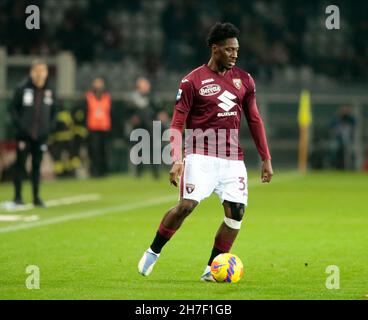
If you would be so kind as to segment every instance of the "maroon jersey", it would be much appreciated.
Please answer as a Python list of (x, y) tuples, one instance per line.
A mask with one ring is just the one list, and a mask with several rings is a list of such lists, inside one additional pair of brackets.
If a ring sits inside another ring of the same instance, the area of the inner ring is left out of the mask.
[(246, 117), (250, 131), (262, 160), (271, 159), (268, 147), (263, 123), (258, 111), (256, 103), (254, 80), (248, 73), (236, 67), (229, 70), (223, 75), (219, 75), (205, 64), (190, 73), (182, 79), (177, 96), (171, 128), (182, 130), (182, 121), (186, 120), (186, 131), (185, 154), (196, 153), (225, 158), (243, 160), (243, 153), (239, 144), (238, 133), (240, 129), (242, 110)]

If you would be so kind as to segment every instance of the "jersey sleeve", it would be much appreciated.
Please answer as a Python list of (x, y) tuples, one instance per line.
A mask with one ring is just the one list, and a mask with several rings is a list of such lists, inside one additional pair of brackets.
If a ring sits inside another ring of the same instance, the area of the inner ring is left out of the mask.
[(173, 162), (177, 161), (181, 161), (182, 157), (182, 132), (184, 128), (186, 119), (192, 107), (194, 96), (194, 91), (192, 83), (187, 79), (183, 79), (180, 84), (178, 92), (176, 97), (176, 101), (174, 109), (173, 116), (170, 127), (170, 142), (172, 150), (172, 154), (171, 152)]
[(194, 98), (194, 90), (193, 85), (191, 81), (187, 79), (183, 79), (180, 84), (177, 94), (176, 98), (175, 109), (187, 114), (188, 114), (192, 107)]
[(242, 105), (245, 116), (247, 120), (248, 126), (256, 146), (259, 154), (262, 160), (267, 160), (271, 159), (266, 136), (264, 125), (261, 117), (259, 113), (256, 101), (256, 93), (255, 84), (253, 79), (249, 74), (249, 78), (247, 81), (248, 85), (247, 92), (243, 100), (243, 105)]

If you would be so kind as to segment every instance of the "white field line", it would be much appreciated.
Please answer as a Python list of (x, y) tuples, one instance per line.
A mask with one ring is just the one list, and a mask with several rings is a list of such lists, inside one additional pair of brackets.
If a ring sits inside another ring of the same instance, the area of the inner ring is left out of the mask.
[(31, 216), (15, 214), (17, 215), (6, 215), (0, 214), (0, 221), (6, 222), (21, 221), (32, 221), (39, 220), (39, 216), (37, 215), (31, 215)]
[[(120, 213), (132, 210), (139, 209), (152, 206), (170, 202), (175, 201), (178, 197), (175, 195), (171, 195), (169, 196), (145, 200), (123, 205), (114, 206), (82, 212), (68, 214), (55, 217), (47, 218), (42, 220), (25, 223), (7, 226), (0, 228), (0, 234), (29, 229), (37, 227), (60, 223), (69, 221), (89, 218), (103, 215), (113, 213)], [(284, 182), (293, 180), (303, 176), (303, 175), (297, 172), (290, 172), (283, 174), (281, 174), (278, 178), (274, 179), (274, 183)], [(262, 185), (260, 182), (260, 178), (255, 178), (248, 181), (248, 185), (253, 188)]]
[(62, 215), (60, 216), (48, 218), (38, 221), (8, 226), (0, 228), (0, 234), (5, 233), (37, 227), (69, 221), (82, 219), (99, 216), (109, 213), (119, 213), (132, 210), (156, 205), (169, 202), (175, 200), (175, 197), (171, 196), (166, 197), (158, 198), (148, 200), (143, 202), (141, 201), (124, 205), (114, 206), (108, 207), (101, 209), (92, 210), (78, 213)]
[[(86, 194), (82, 195), (58, 199), (54, 199), (46, 201), (45, 204), (46, 207), (54, 207), (64, 205), (76, 204), (77, 203), (92, 201), (96, 201), (101, 199), (101, 196), (98, 194)], [(11, 212), (26, 211), (34, 209), (36, 207), (32, 204), (14, 206), (12, 202), (5, 202), (4, 204), (3, 202), (3, 207), (6, 211)]]
[(86, 195), (75, 196), (66, 198), (50, 200), (45, 202), (45, 203), (47, 207), (51, 207), (63, 205), (67, 205), (84, 202), (92, 201), (96, 201), (101, 199), (101, 195), (97, 194), (84, 194)]

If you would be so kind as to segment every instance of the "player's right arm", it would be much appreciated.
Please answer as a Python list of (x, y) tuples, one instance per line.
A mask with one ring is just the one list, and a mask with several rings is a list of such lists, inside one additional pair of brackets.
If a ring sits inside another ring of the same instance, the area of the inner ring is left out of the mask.
[(182, 157), (182, 134), (185, 124), (188, 115), (192, 107), (194, 96), (194, 91), (192, 83), (187, 79), (182, 79), (176, 98), (172, 120), (170, 127), (170, 142), (172, 150), (172, 157), (173, 165), (170, 171), (169, 177), (170, 183), (177, 187), (178, 185), (178, 181), (183, 172), (184, 167)]

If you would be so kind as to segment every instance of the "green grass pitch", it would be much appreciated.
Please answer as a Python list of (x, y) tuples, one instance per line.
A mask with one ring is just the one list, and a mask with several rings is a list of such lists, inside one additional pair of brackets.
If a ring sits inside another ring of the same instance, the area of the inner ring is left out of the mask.
[[(148, 175), (140, 180), (128, 176), (116, 175), (100, 180), (71, 180), (43, 183), (42, 190), (44, 200), (96, 193), (102, 196), (100, 200), (15, 213), (22, 215), (38, 215), (40, 220), (24, 222), (0, 222), (0, 299), (368, 299), (368, 211), (366, 201), (368, 193), (368, 176), (361, 173), (339, 173), (329, 172), (301, 175), (292, 172), (276, 173), (271, 184), (263, 186), (259, 181), (258, 172), (250, 172), (249, 203), (242, 229), (231, 251), (242, 259), (245, 267), (245, 277), (237, 284), (203, 283), (198, 280), (208, 259), (216, 230), (223, 218), (222, 208), (217, 197), (213, 196), (200, 204), (165, 248), (152, 274), (146, 278), (137, 273), (137, 264), (143, 252), (149, 246), (164, 212), (176, 203), (178, 190), (169, 185), (165, 175), (160, 181), (153, 181)], [(26, 268), (31, 264), (40, 268), (40, 290), (30, 290), (26, 288)], [(325, 283), (328, 276), (325, 269), (330, 265), (337, 265), (340, 271), (340, 289), (327, 289)], [(11, 184), (2, 184), (0, 188), (0, 202), (11, 199), (12, 189)], [(30, 200), (30, 190), (27, 183), (24, 192), (26, 200)], [(0, 209), (0, 215), (15, 214)]]

